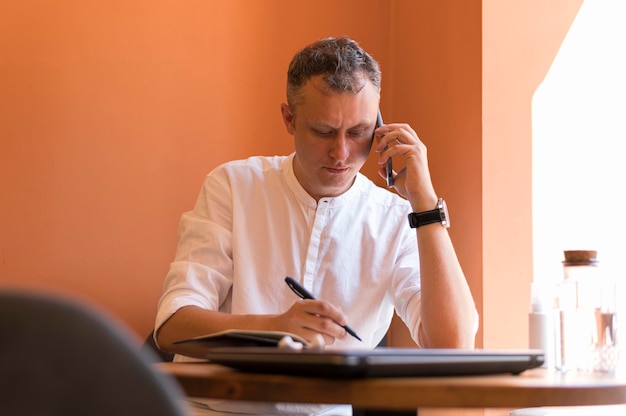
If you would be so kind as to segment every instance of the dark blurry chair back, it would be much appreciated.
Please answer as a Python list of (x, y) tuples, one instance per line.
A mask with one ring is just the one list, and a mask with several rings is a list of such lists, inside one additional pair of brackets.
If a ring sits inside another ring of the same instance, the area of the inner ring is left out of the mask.
[(99, 416), (123, 416), (127, 415), (172, 416), (184, 415), (183, 394), (175, 380), (155, 370), (153, 362), (158, 361), (154, 354), (141, 348), (142, 340), (136, 339), (126, 327), (107, 314), (75, 299), (37, 292), (6, 290), (0, 292), (0, 415)]

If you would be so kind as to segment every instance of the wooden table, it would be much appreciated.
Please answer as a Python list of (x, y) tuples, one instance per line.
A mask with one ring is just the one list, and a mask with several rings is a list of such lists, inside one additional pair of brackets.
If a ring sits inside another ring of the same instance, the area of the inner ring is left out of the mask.
[(164, 363), (158, 365), (159, 370), (175, 376), (188, 396), (240, 400), (282, 402), (352, 404), (356, 409), (413, 410), (421, 407), (436, 408), (514, 408), (544, 406), (567, 406), (613, 404), (626, 404), (626, 378), (618, 376), (600, 375), (563, 374), (541, 369), (527, 371), (519, 375), (500, 375), (460, 377), (380, 378), (337, 380), (321, 378), (266, 374), (255, 374), (235, 371), (219, 365), (203, 363)]

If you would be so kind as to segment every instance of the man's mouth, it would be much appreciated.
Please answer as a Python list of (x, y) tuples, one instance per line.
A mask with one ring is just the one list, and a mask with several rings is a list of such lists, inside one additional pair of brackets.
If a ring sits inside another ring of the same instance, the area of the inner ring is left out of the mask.
[(330, 173), (337, 174), (343, 173), (349, 170), (349, 168), (347, 167), (328, 167), (326, 168)]

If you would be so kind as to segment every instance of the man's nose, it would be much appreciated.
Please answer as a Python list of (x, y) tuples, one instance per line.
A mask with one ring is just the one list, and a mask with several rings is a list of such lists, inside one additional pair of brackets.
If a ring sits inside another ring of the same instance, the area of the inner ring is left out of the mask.
[(330, 152), (330, 156), (334, 159), (342, 161), (347, 159), (350, 153), (349, 146), (349, 141), (344, 135), (340, 134), (333, 141), (332, 146)]

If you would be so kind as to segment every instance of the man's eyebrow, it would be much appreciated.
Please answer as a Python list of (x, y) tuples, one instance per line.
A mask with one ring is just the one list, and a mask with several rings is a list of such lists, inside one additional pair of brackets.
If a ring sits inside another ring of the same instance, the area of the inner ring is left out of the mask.
[[(315, 128), (321, 128), (338, 129), (335, 126), (321, 122), (311, 122), (308, 126)], [(371, 122), (367, 121), (363, 121), (353, 126), (347, 128), (347, 130), (351, 130), (363, 128), (369, 128), (372, 124)]]
[[(348, 130), (359, 129), (363, 128), (367, 128), (371, 127), (372, 123), (373, 122), (366, 121), (362, 121), (364, 122), (359, 123), (354, 126), (349, 128)], [(374, 123), (375, 125), (375, 122)]]

